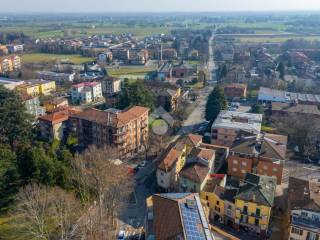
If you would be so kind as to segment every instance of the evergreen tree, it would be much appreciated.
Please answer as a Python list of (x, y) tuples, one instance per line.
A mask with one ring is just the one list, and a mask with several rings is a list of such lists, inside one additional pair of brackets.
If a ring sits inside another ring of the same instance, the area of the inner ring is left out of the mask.
[(227, 107), (227, 102), (226, 97), (222, 88), (218, 86), (214, 88), (214, 89), (210, 94), (209, 96), (206, 104), (205, 115), (206, 120), (212, 122), (216, 119), (218, 115), (221, 110), (225, 110)]
[(276, 70), (280, 73), (280, 78), (284, 80), (285, 74), (285, 66), (281, 61), (278, 65)]
[(19, 95), (17, 92), (9, 90), (0, 85), (0, 143), (7, 144), (15, 148), (24, 145), (30, 144), (31, 139), (32, 135), (32, 131), (31, 116), (27, 113)]
[(119, 104), (119, 108), (123, 109), (130, 106), (136, 105), (140, 106), (149, 107), (152, 111), (154, 108), (154, 99), (152, 93), (145, 88), (142, 81), (138, 81), (130, 84), (127, 81), (124, 85), (124, 88), (120, 96)]

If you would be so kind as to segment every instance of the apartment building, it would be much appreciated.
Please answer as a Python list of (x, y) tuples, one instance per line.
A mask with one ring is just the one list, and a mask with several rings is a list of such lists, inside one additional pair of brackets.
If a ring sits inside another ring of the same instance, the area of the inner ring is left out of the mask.
[(38, 95), (42, 95), (46, 96), (50, 95), (56, 91), (56, 85), (54, 81), (38, 80), (34, 80), (32, 81), (28, 81), (24, 84), (17, 86), (17, 90), (26, 94), (33, 96)]
[(55, 97), (53, 98), (48, 100), (43, 103), (44, 106), (47, 112), (52, 112), (56, 110), (57, 109), (67, 108), (69, 106), (68, 101), (68, 99), (63, 97)]
[(102, 80), (102, 91), (103, 95), (107, 96), (111, 96), (117, 94), (121, 92), (121, 79), (113, 78), (109, 77)]
[(147, 199), (147, 215), (145, 221), (146, 239), (192, 239), (213, 240), (214, 238), (209, 227), (208, 220), (198, 194), (186, 193), (170, 193), (166, 194), (157, 194), (152, 196)]
[(66, 108), (62, 109), (58, 109), (58, 110), (46, 115), (38, 117), (38, 122), (41, 135), (41, 137), (49, 141), (57, 140), (61, 140), (65, 139), (66, 136), (69, 131), (69, 118), (75, 114), (77, 114), (82, 111), (81, 110), (74, 108)]
[(71, 82), (73, 82), (75, 77), (75, 73), (69, 73), (71, 74), (65, 73), (61, 73), (46, 71), (41, 71), (37, 72), (37, 77), (40, 79), (52, 81), (54, 81), (58, 83)]
[(96, 145), (97, 147), (101, 147), (108, 145), (116, 148), (120, 158), (129, 158), (134, 156), (139, 152), (143, 150), (148, 138), (148, 117), (149, 109), (144, 107), (134, 106), (130, 108), (122, 111), (115, 109), (109, 109), (105, 111), (101, 111), (96, 109), (89, 109), (72, 117), (74, 124), (73, 129), (75, 129), (79, 141), (83, 146)]
[(291, 177), (289, 178), (288, 195), (288, 207), (290, 216), (290, 220), (289, 233), (288, 240), (316, 240), (320, 239), (320, 183), (318, 179), (312, 179), (308, 180)]
[(266, 133), (257, 135), (248, 136), (244, 136), (238, 135), (238, 138), (230, 149), (230, 154), (227, 160), (228, 162), (228, 175), (241, 179), (245, 177), (246, 173), (251, 173), (273, 177), (276, 177), (277, 181), (277, 184), (281, 184), (282, 178), (283, 168), (284, 162), (286, 159), (287, 142), (288, 140), (287, 136)]
[(24, 45), (22, 44), (10, 44), (12, 45), (7, 45), (7, 50), (8, 48), (9, 53), (20, 53), (24, 51)]
[(25, 94), (20, 94), (20, 96), (22, 100), (25, 105), (25, 106), (27, 113), (28, 113), (36, 118), (40, 116), (45, 115), (45, 108), (40, 106), (40, 101), (38, 96), (32, 96)]
[(245, 177), (244, 184), (240, 186), (239, 190), (235, 198), (236, 215), (235, 216), (235, 225), (237, 229), (244, 227), (249, 228), (250, 230), (260, 234), (260, 239), (267, 239), (267, 231), (269, 226), (271, 214), (271, 210), (274, 205), (274, 201), (276, 186), (276, 180), (277, 179), (265, 176), (260, 176), (248, 173)]
[(8, 73), (13, 71), (17, 71), (17, 70), (21, 69), (21, 61), (19, 56), (6, 56), (4, 57), (0, 57), (0, 74)]
[(71, 101), (74, 103), (79, 103), (77, 104), (84, 103), (88, 103), (92, 102), (101, 101), (103, 97), (102, 94), (102, 84), (99, 82), (84, 82), (72, 86), (71, 91), (70, 89), (71, 97)]
[(0, 85), (1, 85), (10, 90), (14, 90), (17, 86), (24, 84), (25, 82), (21, 80), (12, 79), (0, 77)]
[(223, 222), (239, 231), (239, 230), (244, 228), (259, 235), (259, 239), (267, 239), (267, 232), (269, 227), (272, 207), (274, 206), (274, 202), (276, 186), (276, 179), (272, 177), (260, 176), (248, 173), (242, 181), (228, 179), (227, 177), (217, 178), (212, 178), (208, 183), (200, 194), (201, 198), (210, 209), (210, 220)]
[(231, 147), (235, 141), (238, 135), (242, 132), (255, 135), (259, 134), (261, 130), (262, 118), (262, 114), (256, 114), (239, 112), (229, 111), (221, 111), (216, 119), (213, 124), (211, 129), (212, 139), (212, 144), (226, 146)]
[(233, 84), (228, 84), (224, 85), (224, 92), (228, 99), (232, 99), (237, 98), (237, 99), (246, 98), (247, 92), (247, 85), (245, 84), (241, 84), (231, 83)]

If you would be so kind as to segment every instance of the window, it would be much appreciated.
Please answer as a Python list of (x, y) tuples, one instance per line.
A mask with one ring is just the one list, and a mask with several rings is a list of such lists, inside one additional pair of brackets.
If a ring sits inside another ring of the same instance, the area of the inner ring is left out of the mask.
[(243, 169), (242, 171), (241, 169), (241, 173), (245, 174), (246, 172), (247, 171)]
[(256, 210), (256, 215), (259, 216), (260, 216), (260, 213), (261, 211), (258, 207)]
[(208, 196), (207, 194), (206, 199), (208, 202)]
[(247, 206), (244, 206), (243, 211), (246, 215), (247, 214), (248, 208)]
[(277, 168), (273, 168), (273, 172), (277, 172), (279, 170)]
[(258, 226), (259, 226), (259, 219), (256, 218), (255, 221), (255, 225)]
[(238, 160), (233, 160), (233, 164), (236, 164), (234, 165), (238, 164)]
[(237, 168), (233, 168), (232, 170), (233, 172), (237, 172)]
[(247, 162), (242, 162), (242, 166), (247, 166)]
[(161, 172), (161, 176), (163, 176), (163, 172)]
[(303, 230), (301, 230), (298, 228), (292, 227), (291, 232), (292, 233), (296, 234), (301, 235), (303, 234)]
[(219, 205), (219, 201), (216, 201), (216, 204)]
[(268, 170), (268, 166), (266, 165), (264, 165), (263, 168), (264, 170)]

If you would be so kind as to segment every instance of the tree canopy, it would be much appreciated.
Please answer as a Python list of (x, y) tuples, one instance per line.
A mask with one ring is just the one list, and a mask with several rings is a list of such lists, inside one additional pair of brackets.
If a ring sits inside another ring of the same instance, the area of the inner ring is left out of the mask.
[(154, 97), (152, 93), (145, 88), (142, 81), (138, 81), (133, 83), (130, 83), (126, 80), (124, 84), (124, 88), (120, 96), (119, 104), (119, 108), (123, 109), (130, 106), (137, 105), (141, 106), (148, 107), (153, 110), (154, 108)]
[(6, 144), (10, 145), (11, 147), (15, 147), (23, 145), (29, 144), (32, 136), (32, 125), (31, 116), (25, 111), (25, 107), (18, 93), (14, 91), (11, 91), (1, 86), (0, 87), (0, 142)]
[(214, 89), (210, 94), (207, 101), (206, 106), (205, 113), (205, 117), (207, 121), (213, 122), (216, 118), (221, 110), (225, 110), (227, 107), (227, 102), (226, 97), (222, 88), (218, 86), (214, 88)]

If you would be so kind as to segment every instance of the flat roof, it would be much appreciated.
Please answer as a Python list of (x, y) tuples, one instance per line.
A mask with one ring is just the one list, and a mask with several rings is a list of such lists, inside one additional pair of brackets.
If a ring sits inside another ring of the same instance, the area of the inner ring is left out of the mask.
[(212, 129), (220, 128), (239, 129), (243, 130), (247, 132), (256, 133), (260, 133), (263, 115), (262, 114), (258, 114), (239, 112), (231, 111), (227, 111), (223, 110), (225, 111), (221, 111), (212, 126)]
[(25, 82), (22, 80), (12, 79), (1, 77), (0, 78), (0, 84), (7, 84), (14, 83)]
[(259, 91), (259, 99), (262, 99), (263, 101), (263, 95), (266, 95), (270, 97), (277, 98), (282, 98), (287, 100), (288, 101), (294, 101), (296, 100), (304, 102), (309, 102), (320, 103), (320, 95), (310, 94), (299, 93), (283, 91), (281, 90), (273, 89), (262, 87), (261, 87)]

